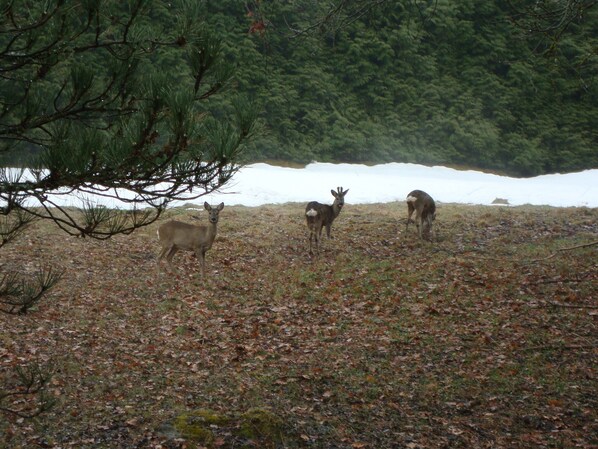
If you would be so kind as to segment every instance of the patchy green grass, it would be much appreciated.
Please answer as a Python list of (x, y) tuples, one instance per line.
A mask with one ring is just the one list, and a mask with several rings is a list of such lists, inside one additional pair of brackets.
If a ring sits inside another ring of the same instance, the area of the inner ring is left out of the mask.
[[(0, 269), (31, 269), (40, 264), (54, 264), (67, 270), (62, 281), (38, 307), (25, 316), (0, 316), (0, 375), (8, 376), (12, 367), (31, 361), (54, 364), (56, 372), (47, 390), (58, 402), (52, 410), (30, 421), (0, 414), (0, 448), (189, 448), (193, 447), (434, 448), (467, 448), (592, 447), (598, 444), (598, 404), (596, 392), (598, 246), (580, 246), (598, 240), (598, 210), (582, 208), (518, 207), (514, 208), (440, 205), (432, 242), (417, 241), (415, 227), (405, 234), (406, 207), (401, 204), (347, 205), (333, 226), (333, 240), (324, 240), (322, 254), (316, 259), (307, 256), (307, 234), (301, 203), (256, 208), (227, 207), (222, 211), (217, 240), (207, 256), (207, 279), (201, 279), (196, 258), (181, 252), (174, 258), (175, 273), (156, 272), (156, 226), (103, 242), (70, 238), (42, 222), (13, 244), (3, 248)], [(174, 436), (160, 429), (200, 410), (211, 410), (216, 416), (239, 417), (264, 409), (276, 417), (275, 424), (255, 418), (257, 434), (245, 432), (239, 419), (222, 426), (209, 426), (209, 439)], [(179, 209), (169, 213), (181, 220), (198, 212)]]

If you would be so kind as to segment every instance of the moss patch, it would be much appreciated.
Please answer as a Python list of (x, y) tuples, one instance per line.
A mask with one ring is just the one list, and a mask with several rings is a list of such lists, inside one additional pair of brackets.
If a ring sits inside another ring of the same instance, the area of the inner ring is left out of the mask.
[(158, 431), (169, 439), (185, 440), (191, 443), (210, 448), (217, 446), (221, 448), (267, 447), (276, 447), (283, 441), (289, 443), (292, 439), (286, 434), (283, 420), (269, 410), (258, 408), (253, 408), (239, 415), (229, 416), (205, 409), (200, 409), (178, 415), (173, 420), (163, 424)]
[(158, 431), (169, 439), (182, 439), (210, 447), (215, 440), (216, 436), (221, 428), (227, 428), (230, 424), (231, 420), (226, 416), (207, 409), (199, 409), (194, 411), (178, 415), (173, 420), (161, 425)]
[(239, 431), (241, 435), (249, 439), (261, 441), (264, 440), (271, 442), (278, 442), (282, 441), (283, 431), (283, 423), (281, 419), (268, 410), (255, 408), (247, 411), (240, 416), (240, 426)]
[(228, 424), (229, 418), (211, 411), (204, 409), (182, 414), (177, 417), (174, 422), (174, 428), (180, 433), (182, 437), (206, 444), (210, 444), (214, 438), (214, 434), (212, 429)]

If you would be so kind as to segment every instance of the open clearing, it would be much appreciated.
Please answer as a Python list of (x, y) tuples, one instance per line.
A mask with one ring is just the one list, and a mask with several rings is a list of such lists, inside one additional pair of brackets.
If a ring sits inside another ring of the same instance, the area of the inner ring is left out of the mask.
[[(598, 293), (598, 246), (589, 244), (598, 240), (598, 209), (533, 207), (508, 208), (439, 204), (433, 243), (416, 240), (415, 225), (405, 234), (405, 204), (347, 205), (333, 225), (331, 241), (324, 238), (320, 258), (308, 258), (303, 204), (225, 208), (220, 215), (218, 236), (207, 258), (207, 280), (201, 281), (197, 259), (187, 252), (174, 256), (175, 273), (156, 273), (156, 224), (130, 235), (101, 241), (68, 237), (47, 223), (37, 223), (15, 242), (1, 249), (0, 269), (33, 272), (40, 263), (66, 268), (64, 278), (36, 308), (23, 316), (0, 315), (0, 375), (8, 383), (15, 366), (32, 362), (55, 367), (48, 391), (57, 401), (53, 409), (31, 420), (0, 414), (0, 448), (123, 448), (266, 447), (349, 448), (589, 448), (598, 446), (598, 402), (596, 377)], [(235, 432), (236, 421), (209, 426), (211, 437), (172, 435), (163, 428), (179, 415), (202, 409), (234, 417), (257, 407), (279, 418), (275, 432), (243, 437)], [(187, 221), (194, 212), (176, 208), (166, 215)]]

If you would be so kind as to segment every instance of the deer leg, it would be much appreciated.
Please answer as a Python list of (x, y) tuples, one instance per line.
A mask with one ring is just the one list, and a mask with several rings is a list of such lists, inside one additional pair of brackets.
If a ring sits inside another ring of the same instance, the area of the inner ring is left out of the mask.
[(326, 227), (326, 233), (328, 238), (330, 239), (331, 237), (330, 232), (331, 234), (331, 224), (327, 224)]
[(174, 246), (175, 245), (169, 245), (171, 246), (167, 246), (163, 247), (158, 257), (158, 270), (160, 267), (162, 259), (166, 259), (169, 266), (172, 266), (171, 261), (172, 257), (177, 250)]
[(320, 226), (318, 230), (317, 228), (314, 233), (315, 241), (316, 253), (319, 254), (319, 248), (322, 231), (322, 226)]
[(423, 222), (422, 216), (420, 211), (419, 210), (416, 212), (416, 216), (415, 221), (419, 238), (421, 239), (422, 238), (423, 226), (424, 223)]
[(166, 259), (169, 270), (173, 269), (172, 262), (171, 262), (174, 255), (178, 250), (173, 244), (169, 246), (163, 247), (158, 257), (157, 266), (158, 272), (160, 272), (161, 264), (162, 260)]
[(172, 260), (174, 256), (178, 251), (178, 248), (174, 245), (170, 247), (168, 252), (166, 255), (166, 259), (169, 265), (172, 267)]
[(157, 259), (157, 265), (156, 263), (157, 272), (160, 273), (161, 269), (161, 262), (164, 257), (166, 253), (170, 248), (168, 247), (163, 247), (160, 252)]
[(158, 263), (159, 264), (166, 254), (171, 248), (170, 246), (165, 246), (167, 247), (163, 247), (159, 254), (157, 261)]
[(199, 248), (194, 251), (199, 262), (201, 276), (204, 277), (205, 271), (205, 256), (206, 250), (202, 248)]
[(428, 215), (424, 221), (425, 225), (425, 229), (424, 236), (425, 236), (427, 240), (431, 240), (432, 221), (430, 217)]
[(207, 250), (205, 249), (202, 250), (201, 263), (201, 267), (202, 277), (205, 273), (206, 265), (206, 254)]
[(175, 246), (171, 247), (166, 257), (167, 260), (170, 264), (174, 256), (178, 250)]
[(407, 232), (409, 224), (412, 220), (411, 218), (415, 210), (414, 206), (409, 202), (407, 203), (408, 207), (408, 215), (406, 227), (405, 232)]

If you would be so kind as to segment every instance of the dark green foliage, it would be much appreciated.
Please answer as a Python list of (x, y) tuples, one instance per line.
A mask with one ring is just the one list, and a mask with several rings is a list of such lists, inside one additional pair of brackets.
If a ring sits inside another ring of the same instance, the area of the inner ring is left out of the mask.
[(63, 271), (50, 268), (41, 269), (29, 280), (20, 279), (17, 273), (13, 272), (5, 273), (0, 277), (0, 312), (11, 314), (25, 314), (41, 300), (47, 292), (59, 282), (63, 274)]
[(19, 366), (6, 377), (4, 372), (0, 371), (0, 374), (6, 382), (0, 389), (0, 413), (4, 414), (13, 415), (22, 418), (32, 418), (41, 414), (52, 408), (55, 403), (55, 399), (51, 396), (47, 390), (47, 384), (51, 381), (53, 374), (53, 369), (50, 365), (45, 366), (34, 364)]
[[(0, 180), (0, 214), (6, 215), (15, 209), (25, 211), (37, 217), (53, 219), (64, 231), (77, 235), (107, 238), (116, 233), (128, 233), (157, 219), (164, 208), (175, 199), (194, 198), (218, 188), (229, 180), (236, 170), (241, 146), (253, 129), (254, 114), (251, 105), (240, 99), (216, 120), (208, 100), (230, 84), (233, 68), (219, 36), (214, 34), (205, 23), (205, 3), (182, 0), (168, 3), (151, 0), (120, 1), (36, 2), (20, 1), (2, 1), (0, 10), (0, 163), (31, 167), (34, 171), (17, 176), (5, 172)], [(149, 212), (120, 215), (100, 210), (83, 214), (83, 223), (74, 212), (59, 207), (50, 195), (69, 195), (94, 193), (128, 202), (135, 209), (150, 206)], [(128, 190), (131, 194), (123, 197), (122, 190)]]
[[(206, 110), (219, 122), (234, 116), (231, 95), (210, 96), (228, 84), (255, 100), (254, 111), (261, 111), (259, 134), (238, 157), (247, 162), (270, 159), (297, 161), (378, 162), (397, 161), (468, 166), (526, 176), (550, 172), (579, 170), (598, 166), (596, 125), (598, 121), (597, 52), (598, 9), (593, 2), (486, 2), (481, 0), (421, 2), (349, 2), (340, 11), (318, 1), (240, 3), (227, 0), (217, 2), (180, 2), (179, 9), (162, 2), (145, 1), (129, 33), (128, 45), (113, 45), (119, 56), (105, 63), (101, 48), (68, 57), (68, 64), (50, 54), (30, 73), (48, 80), (45, 86), (30, 89), (27, 109), (32, 112), (43, 110), (46, 93), (57, 94), (49, 86), (65, 89), (58, 97), (64, 108), (73, 97), (93, 101), (109, 82), (125, 83), (131, 80), (122, 57), (138, 68), (126, 98), (139, 98), (139, 91), (150, 91), (154, 99), (140, 121), (127, 119), (126, 126), (120, 123), (118, 112), (109, 125), (134, 142), (154, 136), (158, 154), (168, 135), (188, 126), (198, 141), (208, 128), (190, 126)], [(93, 26), (80, 35), (71, 34), (88, 22), (106, 27), (105, 16), (97, 14), (91, 1), (68, 20), (69, 28), (50, 27), (40, 40), (47, 43), (67, 33), (75, 43), (93, 35)], [(79, 139), (78, 150), (87, 155), (79, 160), (79, 170), (91, 161), (91, 147), (104, 147), (108, 159), (121, 160), (132, 148), (123, 141), (110, 143), (110, 135), (94, 131)], [(32, 143), (21, 140), (9, 155), (0, 152), (0, 160), (26, 160), (37, 151)], [(144, 125), (162, 108), (172, 111), (152, 136)], [(105, 111), (127, 106), (118, 94), (105, 104), (101, 120), (107, 120)], [(115, 42), (126, 27), (126, 20), (108, 24)], [(132, 3), (109, 4), (125, 16), (136, 9)], [(185, 92), (186, 88), (207, 101), (198, 110)], [(73, 130), (61, 127), (52, 131), (66, 138), (71, 142)], [(71, 82), (61, 84), (68, 69)], [(53, 151), (61, 155), (65, 150), (57, 145)], [(148, 54), (136, 44), (147, 43)], [(237, 64), (233, 77), (230, 63)]]
[[(247, 13), (234, 2), (225, 0), (209, 7), (209, 23), (227, 36), (241, 65), (237, 74), (239, 90), (251, 93), (263, 102), (262, 122), (267, 130), (250, 144), (244, 160), (286, 159), (296, 161), (379, 162), (396, 161), (467, 166), (524, 176), (597, 167), (598, 84), (594, 74), (598, 72), (598, 9), (583, 1), (583, 15), (564, 18), (568, 25), (547, 45), (547, 34), (523, 28), (524, 20), (540, 20), (523, 6), (477, 0), (424, 2), (384, 2), (372, 8), (374, 2), (354, 2), (343, 15), (327, 16), (329, 6), (307, 1), (289, 3), (263, 2)], [(349, 13), (368, 3), (370, 7), (349, 19)]]

